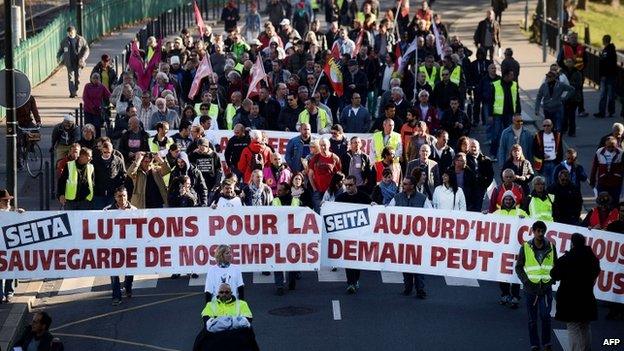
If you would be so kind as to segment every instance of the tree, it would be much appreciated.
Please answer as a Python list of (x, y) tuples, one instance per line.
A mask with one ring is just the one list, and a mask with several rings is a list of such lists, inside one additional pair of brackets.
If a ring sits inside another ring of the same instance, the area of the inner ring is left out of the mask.
[(578, 0), (576, 5), (576, 9), (582, 10), (586, 10), (586, 0)]

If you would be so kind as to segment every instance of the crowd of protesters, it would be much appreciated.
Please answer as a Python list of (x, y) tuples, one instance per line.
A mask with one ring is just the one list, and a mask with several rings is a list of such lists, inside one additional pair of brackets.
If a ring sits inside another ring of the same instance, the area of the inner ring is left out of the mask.
[[(540, 122), (537, 133), (524, 125), (518, 83), (521, 68), (508, 47), (499, 69), (493, 62), (495, 54), (503, 55), (499, 21), (506, 2), (486, 11), (473, 36), (476, 50), (448, 32), (440, 14), (421, 1), (413, 17), (405, 6), (383, 10), (377, 0), (328, 0), (320, 6), (306, 1), (269, 0), (262, 12), (254, 3), (243, 21), (233, 0), (228, 1), (221, 14), (225, 32), (207, 25), (199, 37), (185, 28), (176, 38), (161, 43), (150, 37), (147, 47), (134, 51), (146, 72), (131, 68), (117, 76), (107, 55), (102, 56), (83, 92), (86, 125), (80, 130), (71, 115), (53, 129), (52, 142), (56, 153), (58, 178), (57, 196), (64, 209), (139, 209), (168, 207), (307, 206), (318, 212), (325, 201), (472, 211), (522, 217), (624, 232), (624, 205), (618, 204), (623, 183), (624, 124), (614, 123), (612, 132), (601, 139), (591, 165), (579, 165), (575, 149), (564, 147), (564, 137), (576, 137), (576, 116), (587, 117), (583, 101), (584, 48), (571, 33), (563, 46), (558, 62), (551, 66), (538, 93), (534, 112)], [(614, 47), (607, 35), (600, 68), (604, 75), (598, 119), (616, 113), (611, 75)], [(295, 131), (282, 156), (267, 143), (266, 131)], [(420, 274), (405, 274), (404, 294), (426, 298), (424, 279)], [(581, 219), (582, 206), (581, 185), (587, 183), (597, 191), (597, 206)], [(520, 298), (518, 284), (501, 284), (501, 304), (517, 309)], [(102, 117), (109, 103), (115, 112), (114, 125), (102, 136)], [(354, 294), (359, 287), (359, 271), (347, 270), (347, 293)], [(489, 145), (486, 152), (471, 134), (476, 128), (487, 128)], [(363, 153), (361, 136), (346, 137), (345, 133), (370, 133), (371, 153)], [(231, 129), (232, 135), (224, 149), (212, 132)], [(343, 78), (338, 83), (326, 73), (331, 57)], [(261, 62), (267, 77), (251, 87), (258, 69), (253, 62)], [(194, 76), (208, 60), (213, 72), (200, 80)], [(274, 274), (279, 295), (284, 291), (284, 274)], [(227, 287), (230, 294), (242, 294), (242, 281)], [(613, 305), (608, 317), (622, 318), (621, 305)], [(121, 299), (119, 278), (113, 282), (116, 302)], [(288, 288), (294, 289), (297, 274), (288, 274)], [(206, 296), (216, 296), (220, 287), (213, 283)], [(226, 270), (229, 264), (225, 255), (219, 266)], [(546, 230), (539, 224), (533, 231)], [(125, 285), (131, 291), (131, 278)], [(263, 24), (261, 14), (269, 16)]]

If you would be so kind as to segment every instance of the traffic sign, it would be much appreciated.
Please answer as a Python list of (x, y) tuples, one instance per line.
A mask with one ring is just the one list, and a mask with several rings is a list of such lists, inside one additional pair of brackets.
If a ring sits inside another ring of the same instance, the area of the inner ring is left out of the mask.
[[(18, 70), (14, 70), (14, 80), (15, 102), (15, 108), (18, 108), (24, 105), (29, 99), (31, 95), (31, 85), (29, 80), (27, 76), (22, 72)], [(6, 70), (0, 70), (0, 87), (4, 88), (5, 86), (7, 74), (6, 75)], [(6, 96), (3, 92), (0, 96), (0, 105), (6, 107), (7, 105)]]

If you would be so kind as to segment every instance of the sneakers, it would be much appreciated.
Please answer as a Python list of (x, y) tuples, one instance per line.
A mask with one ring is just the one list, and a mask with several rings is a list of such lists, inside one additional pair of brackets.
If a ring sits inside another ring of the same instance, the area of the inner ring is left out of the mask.
[(121, 304), (121, 299), (113, 299), (112, 304), (112, 306), (117, 306)]
[(178, 279), (180, 276), (180, 274), (172, 274), (171, 277), (171, 279)]
[(503, 296), (502, 295), (499, 301), (499, 304), (502, 305), (506, 305), (510, 303), (511, 301), (511, 296), (507, 295)]
[(581, 117), (587, 117), (589, 115), (586, 111), (582, 111), (578, 113), (578, 116)]
[(515, 309), (517, 309), (519, 306), (519, 299), (515, 297), (512, 297), (510, 301), (510, 308)]
[(427, 295), (425, 291), (423, 289), (419, 289), (418, 291), (417, 289), (416, 297), (419, 299), (426, 299)]
[(355, 294), (356, 290), (356, 286), (352, 284), (350, 284), (349, 286), (348, 284), (347, 290), (347, 294), (352, 295), (350, 294)]
[(264, 276), (270, 276), (271, 274), (271, 272), (267, 271), (263, 271), (261, 274)]

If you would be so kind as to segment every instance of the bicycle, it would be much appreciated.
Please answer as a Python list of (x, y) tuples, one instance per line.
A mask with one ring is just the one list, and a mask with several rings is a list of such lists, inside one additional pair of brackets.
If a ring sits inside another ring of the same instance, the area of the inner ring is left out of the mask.
[(20, 131), (20, 144), (18, 150), (18, 162), (25, 166), (28, 173), (32, 178), (36, 178), (44, 172), (42, 172), (43, 162), (43, 155), (40, 147), (38, 143), (41, 139), (40, 127), (28, 128), (22, 128), (18, 126), (18, 130)]

